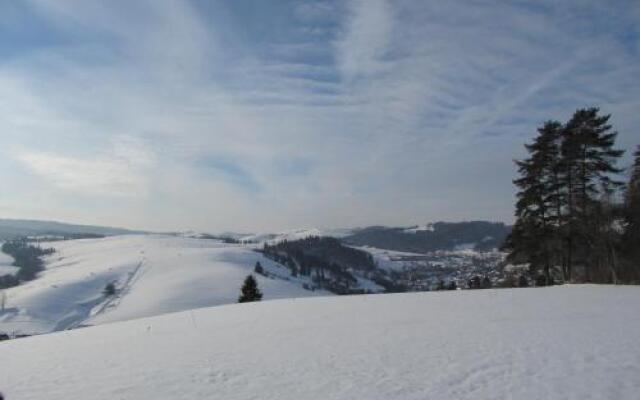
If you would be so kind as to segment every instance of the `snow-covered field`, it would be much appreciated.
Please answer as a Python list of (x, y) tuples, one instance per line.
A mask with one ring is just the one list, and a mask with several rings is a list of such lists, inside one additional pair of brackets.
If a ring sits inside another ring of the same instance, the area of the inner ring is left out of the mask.
[[(42, 246), (56, 248), (56, 253), (46, 259), (46, 269), (37, 279), (5, 291), (7, 296), (6, 310), (0, 313), (0, 332), (31, 334), (151, 316), (202, 307), (233, 303), (237, 301), (240, 287), (247, 274), (252, 273), (257, 260), (273, 278), (256, 276), (266, 299), (324, 295), (328, 292), (303, 290), (304, 277), (292, 278), (286, 268), (281, 267), (245, 246), (221, 243), (217, 241), (160, 235), (127, 235), (97, 239), (73, 240), (47, 243)], [(105, 297), (102, 292), (108, 282), (116, 282), (117, 296)]]
[(227, 399), (323, 399), (471, 399), (475, 400), (496, 399), (637, 399), (640, 392), (640, 288), (634, 287), (583, 286), (467, 291), (293, 299), (216, 307), (27, 338), (0, 343), (0, 387), (7, 399)]
[(389, 271), (392, 270), (400, 270), (405, 266), (405, 262), (401, 258), (406, 257), (424, 256), (423, 254), (398, 251), (378, 248), (370, 246), (350, 246), (353, 248), (367, 252), (372, 255), (378, 267)]

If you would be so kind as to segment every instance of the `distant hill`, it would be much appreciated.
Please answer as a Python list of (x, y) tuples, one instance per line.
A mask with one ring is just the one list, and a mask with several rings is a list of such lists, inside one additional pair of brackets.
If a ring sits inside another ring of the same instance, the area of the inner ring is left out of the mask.
[(30, 220), (8, 219), (0, 219), (0, 241), (22, 236), (81, 236), (86, 235), (109, 236), (125, 234), (144, 233), (140, 231), (136, 231), (119, 228), (97, 226), (70, 224), (52, 221)]
[(416, 226), (407, 228), (374, 226), (355, 230), (354, 233), (342, 239), (345, 243), (360, 246), (370, 246), (378, 248), (399, 251), (421, 253), (440, 250), (471, 249), (476, 250), (489, 250), (500, 247), (512, 228), (500, 222), (474, 221), (453, 223), (449, 222), (439, 222), (422, 226)]

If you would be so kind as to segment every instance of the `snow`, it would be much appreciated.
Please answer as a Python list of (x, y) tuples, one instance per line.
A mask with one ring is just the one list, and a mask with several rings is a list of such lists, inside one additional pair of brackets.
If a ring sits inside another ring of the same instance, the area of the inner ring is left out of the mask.
[[(322, 295), (328, 292), (304, 290), (302, 285), (309, 282), (303, 277), (290, 279), (288, 270), (263, 257), (250, 247), (223, 243), (214, 240), (192, 239), (166, 235), (127, 235), (97, 239), (88, 239), (52, 242), (43, 246), (56, 248), (56, 253), (46, 259), (46, 269), (37, 279), (7, 290), (7, 308), (0, 316), (0, 332), (11, 332), (31, 334), (144, 317), (208, 306), (235, 303), (239, 294), (239, 288), (247, 274), (252, 273), (255, 262), (259, 260), (271, 278), (257, 276), (259, 286), (267, 299)], [(108, 282), (116, 282), (117, 296), (106, 297), (101, 293)]]
[(14, 261), (14, 259), (10, 256), (5, 253), (0, 251), (0, 276), (11, 274), (12, 275), (18, 272), (19, 268), (16, 267), (12, 265)]
[(476, 244), (475, 242), (472, 242), (468, 243), (464, 243), (458, 244), (454, 246), (454, 251), (458, 252), (473, 251), (474, 251)]
[(370, 246), (350, 246), (350, 247), (367, 252), (373, 257), (378, 268), (389, 271), (396, 270), (400, 270), (405, 267), (406, 263), (402, 258), (405, 257), (421, 257), (425, 255), (423, 254), (382, 249)]
[(233, 235), (233, 237), (239, 240), (247, 242), (266, 243), (276, 243), (281, 242), (284, 240), (298, 240), (310, 237), (331, 237), (340, 238), (345, 237), (351, 234), (353, 230), (345, 229), (325, 229), (311, 228), (309, 229), (297, 229), (284, 231), (276, 233), (262, 233), (242, 235)]
[(636, 306), (640, 303), (640, 287), (585, 286), (463, 291), (293, 299), (216, 307), (21, 339), (0, 343), (0, 386), (8, 400), (19, 399), (234, 399), (323, 399), (463, 399), (484, 400), (503, 399), (613, 399), (626, 400), (637, 399), (640, 392), (640, 317)]
[(405, 234), (406, 233), (414, 233), (428, 231), (434, 231), (435, 229), (432, 223), (427, 223), (429, 224), (420, 225), (409, 228), (404, 229)]

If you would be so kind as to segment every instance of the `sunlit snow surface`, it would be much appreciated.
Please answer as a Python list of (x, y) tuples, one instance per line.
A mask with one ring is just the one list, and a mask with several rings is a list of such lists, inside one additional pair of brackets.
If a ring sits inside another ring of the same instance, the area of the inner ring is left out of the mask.
[(295, 299), (216, 307), (33, 337), (0, 343), (0, 386), (8, 399), (228, 399), (308, 399), (471, 399), (475, 400), (514, 399), (637, 399), (640, 392), (640, 287), (567, 286), (562, 287), (418, 293)]
[[(220, 243), (219, 241), (159, 235), (129, 235), (96, 239), (75, 240), (45, 243), (44, 247), (56, 247), (56, 253), (46, 259), (46, 269), (37, 279), (7, 290), (7, 309), (0, 313), (0, 331), (30, 334), (150, 316), (202, 307), (233, 303), (237, 301), (240, 287), (247, 274), (252, 273), (257, 260), (274, 279), (256, 276), (266, 299), (327, 295), (325, 291), (311, 291), (303, 289), (306, 277), (292, 278), (288, 269), (279, 266), (247, 246)], [(116, 296), (107, 298), (101, 293), (108, 282), (114, 282), (118, 290)]]

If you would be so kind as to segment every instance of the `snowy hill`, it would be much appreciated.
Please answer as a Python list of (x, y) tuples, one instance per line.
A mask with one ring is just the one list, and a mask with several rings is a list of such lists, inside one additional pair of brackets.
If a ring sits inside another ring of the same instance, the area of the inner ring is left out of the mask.
[[(260, 261), (270, 278), (257, 276), (258, 282), (267, 299), (322, 295), (328, 292), (304, 290), (302, 286), (309, 280), (290, 277), (288, 271), (245, 246), (223, 243), (216, 241), (161, 235), (126, 235), (103, 238), (51, 242), (44, 245), (56, 248), (56, 253), (46, 259), (46, 270), (36, 279), (5, 291), (7, 298), (6, 310), (0, 313), (0, 332), (11, 332), (31, 334), (157, 315), (172, 312), (236, 302), (243, 279), (252, 272), (256, 261)], [(101, 292), (109, 282), (114, 282), (117, 292), (115, 296), (106, 296)]]
[(269, 243), (271, 244), (280, 242), (284, 240), (297, 240), (312, 237), (330, 237), (341, 238), (352, 234), (352, 229), (325, 229), (311, 228), (309, 229), (296, 229), (273, 233), (260, 233), (243, 235), (241, 234), (228, 234), (241, 241), (247, 242), (264, 243)]
[(0, 239), (8, 239), (16, 237), (27, 236), (56, 235), (64, 236), (69, 235), (99, 235), (104, 236), (140, 233), (140, 231), (134, 231), (125, 229), (108, 227), (85, 225), (71, 224), (52, 221), (29, 220), (9, 219), (0, 219)]
[(637, 399), (640, 392), (640, 321), (637, 306), (640, 302), (639, 287), (584, 286), (312, 298), (223, 306), (51, 334), (0, 343), (0, 386), (8, 399), (228, 399), (386, 399), (523, 399)]

